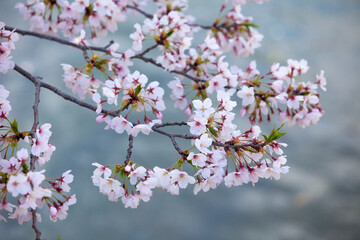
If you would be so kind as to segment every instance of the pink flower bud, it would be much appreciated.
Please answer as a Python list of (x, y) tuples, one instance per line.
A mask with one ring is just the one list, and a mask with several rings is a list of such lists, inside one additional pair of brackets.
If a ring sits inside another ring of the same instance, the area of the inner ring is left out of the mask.
[(49, 210), (50, 214), (51, 215), (56, 215), (57, 213), (57, 212), (56, 208), (52, 206), (52, 208), (51, 206)]
[(106, 115), (101, 114), (103, 115), (99, 115), (96, 119), (97, 124), (98, 123), (102, 123), (104, 121), (105, 117), (104, 116)]
[(191, 115), (191, 110), (189, 107), (185, 109), (184, 114), (189, 118)]
[(245, 116), (247, 111), (247, 107), (243, 107), (240, 112), (240, 116), (243, 117)]
[(163, 116), (164, 115), (160, 112), (159, 111), (156, 115), (157, 118), (161, 120), (162, 120)]

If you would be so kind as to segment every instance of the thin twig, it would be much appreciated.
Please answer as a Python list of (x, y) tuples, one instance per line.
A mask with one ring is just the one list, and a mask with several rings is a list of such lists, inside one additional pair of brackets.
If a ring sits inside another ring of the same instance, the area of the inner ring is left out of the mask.
[[(152, 128), (152, 130), (156, 132), (169, 137), (170, 138), (175, 138), (192, 139), (196, 139), (200, 137), (201, 136), (197, 136), (189, 134), (174, 134), (166, 132), (162, 130), (158, 129), (156, 125), (155, 124)], [(169, 126), (171, 126), (170, 124), (172, 123), (170, 123)]]
[(110, 47), (114, 42), (113, 40), (110, 40), (108, 44), (104, 47), (106, 49)]
[(143, 52), (136, 55), (133, 57), (137, 56), (135, 57), (141, 59), (141, 57), (142, 57), (147, 53), (154, 49), (158, 46), (158, 44), (154, 44), (154, 45), (144, 50)]
[(146, 17), (147, 18), (148, 18), (152, 19), (153, 17), (154, 16), (140, 9), (135, 6), (129, 5), (126, 6), (126, 7), (134, 10), (140, 13)]
[(175, 136), (170, 136), (170, 138), (174, 147), (183, 158), (185, 159), (187, 158), (187, 154), (186, 154), (181, 150), (174, 137)]
[(89, 62), (90, 64), (91, 60), (88, 55), (87, 52), (87, 50), (85, 49), (82, 50), (84, 58), (88, 64)]

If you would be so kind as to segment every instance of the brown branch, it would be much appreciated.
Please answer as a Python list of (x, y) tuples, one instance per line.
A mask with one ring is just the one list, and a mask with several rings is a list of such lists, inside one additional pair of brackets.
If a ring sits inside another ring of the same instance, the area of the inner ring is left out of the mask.
[[(201, 136), (197, 136), (189, 134), (172, 134), (159, 129), (157, 125), (154, 125), (152, 128), (153, 131), (169, 137), (170, 138), (175, 138), (192, 139), (196, 139), (200, 137)], [(173, 126), (178, 124), (169, 123), (165, 123), (169, 125), (166, 126)]]
[(258, 149), (262, 148), (268, 144), (265, 142), (260, 144), (258, 143), (249, 143), (241, 144), (227, 143), (213, 142), (213, 145), (220, 147), (237, 149), (241, 148), (246, 150), (246, 148), (250, 147), (254, 149)]
[(138, 55), (133, 56), (133, 58), (137, 58), (141, 59), (141, 57), (142, 57), (147, 53), (154, 49), (158, 46), (158, 44), (154, 44), (154, 45), (146, 49), (141, 53), (137, 54)]
[(87, 51), (88, 50), (84, 49), (81, 51), (83, 52), (83, 56), (87, 63), (90, 63), (91, 61), (91, 60), (88, 55), (87, 52)]
[(37, 219), (36, 214), (36, 210), (31, 210), (32, 214), (32, 228), (34, 229), (36, 236), (35, 240), (36, 239), (37, 240), (41, 240), (40, 235), (41, 237), (41, 233), (37, 227), (36, 223)]
[[(33, 77), (35, 88), (35, 98), (33, 107), (34, 117), (34, 121), (33, 125), (31, 129), (31, 133), (32, 137), (35, 137), (35, 133), (38, 125), (39, 123), (39, 114), (38, 109), (40, 101), (40, 90), (41, 86), (40, 81), (38, 78)], [(33, 228), (35, 232), (36, 240), (40, 240), (41, 233), (36, 224), (37, 218), (36, 214), (37, 210), (33, 209), (32, 211), (31, 209), (32, 215), (32, 228)], [(30, 171), (34, 171), (35, 169), (35, 164), (36, 158), (37, 157), (32, 154), (30, 154)]]
[(174, 137), (175, 136), (170, 136), (170, 138), (174, 147), (183, 158), (186, 159), (188, 155), (184, 153), (184, 150), (183, 152), (177, 143)]
[(76, 44), (72, 42), (65, 40), (62, 39), (55, 36), (47, 35), (48, 34), (43, 34), (31, 31), (23, 30), (14, 28), (9, 26), (5, 26), (5, 29), (10, 31), (14, 31), (21, 35), (26, 36), (24, 35), (33, 36), (42, 39), (44, 39), (60, 43), (61, 44), (71, 46), (75, 48), (81, 49), (81, 50), (85, 49), (86, 50), (87, 48), (85, 46)]
[[(36, 79), (35, 77), (34, 77), (28, 72), (19, 66), (15, 64), (14, 70), (18, 72), (26, 78), (31, 81), (35, 84), (37, 80), (38, 81), (41, 87), (45, 88), (53, 92), (59, 96), (78, 105), (89, 109), (93, 111), (96, 111), (97, 107), (95, 106), (80, 100), (62, 91), (51, 85)], [(110, 112), (102, 109), (102, 113), (110, 115), (115, 117), (117, 113), (113, 112)]]
[(126, 165), (130, 162), (131, 154), (132, 156), (133, 141), (134, 138), (130, 133), (129, 138), (129, 146), (127, 150), (127, 154), (125, 164)]
[(166, 122), (168, 123), (156, 124), (156, 128), (159, 128), (169, 126), (180, 126), (187, 125), (187, 122)]

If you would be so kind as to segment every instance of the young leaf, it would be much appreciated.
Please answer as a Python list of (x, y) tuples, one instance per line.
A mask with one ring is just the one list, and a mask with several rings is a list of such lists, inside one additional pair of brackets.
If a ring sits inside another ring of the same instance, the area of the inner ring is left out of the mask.
[(284, 122), (279, 128), (275, 129), (275, 124), (273, 129), (272, 131), (267, 138), (264, 134), (263, 137), (265, 138), (266, 142), (270, 143), (271, 142), (276, 140), (280, 138), (286, 134), (287, 134), (287, 132), (281, 133), (278, 131), (284, 126)]
[(18, 128), (18, 124), (16, 120), (15, 121), (15, 118), (13, 122), (10, 122), (10, 125), (12, 132), (16, 135), (20, 134), (19, 133)]
[(214, 137), (218, 138), (219, 137), (217, 133), (213, 127), (208, 127), (209, 130)]
[(139, 94), (142, 89), (142, 87), (140, 83), (136, 88), (135, 91), (135, 95), (137, 96)]

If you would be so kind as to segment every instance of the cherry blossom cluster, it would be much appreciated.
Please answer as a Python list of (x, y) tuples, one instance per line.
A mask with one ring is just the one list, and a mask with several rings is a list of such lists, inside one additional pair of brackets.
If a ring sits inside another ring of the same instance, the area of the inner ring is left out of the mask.
[(128, 0), (98, 0), (94, 1), (86, 0), (76, 0), (72, 2), (65, 0), (51, 0), (47, 1), (37, 0), (27, 0), (27, 4), (19, 3), (16, 6), (24, 17), (24, 19), (30, 23), (30, 29), (37, 32), (54, 34), (60, 31), (66, 37), (73, 38), (80, 33), (82, 29), (89, 27), (91, 34), (89, 40), (95, 41), (107, 35), (107, 31), (114, 32), (118, 29), (117, 24), (126, 20), (129, 14), (128, 13), (127, 4), (134, 1)]
[[(253, 124), (266, 120), (270, 121), (275, 112), (279, 121), (304, 127), (317, 123), (324, 112), (320, 105), (318, 87), (326, 92), (326, 79), (322, 70), (314, 82), (303, 81), (303, 76), (309, 69), (306, 60), (288, 60), (284, 67), (275, 62), (267, 73), (261, 75), (254, 60), (244, 69), (228, 64), (225, 53), (231, 51), (237, 56), (248, 57), (259, 47), (263, 37), (257, 30), (252, 18), (242, 15), (242, 8), (249, 0), (222, 0), (219, 14), (210, 26), (196, 23), (194, 17), (186, 14), (189, 0), (25, 0), (15, 6), (29, 23), (31, 31), (14, 30), (0, 21), (0, 72), (5, 73), (12, 68), (35, 84), (34, 123), (31, 131), (19, 131), (17, 120), (12, 121), (8, 118), (11, 106), (8, 100), (9, 92), (0, 84), (0, 209), (9, 213), (7, 218), (2, 214), (0, 220), (15, 219), (21, 224), (32, 219), (36, 237), (40, 240), (40, 233), (36, 226), (36, 220), (41, 221), (41, 215), (35, 211), (47, 205), (51, 221), (66, 219), (70, 205), (76, 204), (76, 196), (68, 194), (74, 177), (69, 169), (57, 178), (46, 178), (44, 169), (35, 171), (35, 166), (40, 167), (50, 160), (56, 147), (49, 143), (51, 124), (47, 123), (37, 128), (39, 122), (37, 109), (40, 99), (40, 88), (45, 87), (66, 99), (97, 112), (96, 122), (106, 124), (105, 128), (127, 136), (130, 141), (125, 162), (104, 166), (99, 163), (91, 164), (96, 167), (91, 178), (94, 185), (111, 201), (122, 201), (125, 207), (136, 208), (141, 201), (149, 202), (155, 188), (160, 188), (174, 195), (178, 195), (180, 190), (192, 185), (194, 195), (217, 188), (221, 183), (228, 187), (250, 183), (255, 184), (262, 178), (277, 180), (289, 171), (283, 149), (287, 144), (277, 141), (286, 133), (280, 131), (283, 125), (276, 127), (267, 135), (261, 133), (260, 127)], [(80, 67), (63, 64), (65, 86), (81, 99), (71, 96), (33, 76), (12, 61), (11, 52), (15, 48), (14, 44), (19, 38), (16, 32), (64, 44), (82, 52), (86, 63)], [(169, 138), (180, 156), (169, 168), (155, 167), (148, 169), (131, 160), (133, 142), (140, 132), (146, 135), (155, 132)], [(149, 81), (148, 77), (134, 67), (134, 58), (176, 75), (165, 82), (171, 91), (170, 98), (175, 101), (175, 107), (185, 111), (186, 121), (162, 123), (165, 107), (164, 96), (165, 92), (158, 81)], [(135, 31), (130, 34), (131, 48), (118, 51), (120, 45), (112, 40), (106, 47), (92, 46), (110, 32), (118, 31), (118, 24), (138, 14), (145, 18), (134, 25)], [(252, 126), (246, 131), (239, 130), (235, 118), (248, 115)], [(174, 134), (161, 129), (169, 126), (187, 127), (189, 133)], [(199, 30), (207, 30), (204, 40), (195, 47), (193, 42)], [(152, 13), (147, 13), (147, 2), (154, 2), (156, 8)], [(185, 149), (176, 142), (178, 138), (189, 140)], [(82, 101), (88, 96), (95, 105)], [(70, 40), (55, 37), (59, 32)], [(253, 0), (259, 4), (270, 0)], [(28, 147), (18, 148), (19, 143)]]
[[(17, 220), (21, 224), (32, 219), (32, 210), (41, 209), (45, 204), (48, 206), (51, 220), (55, 222), (58, 218), (62, 220), (66, 218), (69, 206), (76, 203), (76, 195), (68, 196), (64, 194), (70, 191), (69, 185), (73, 180), (73, 175), (70, 174), (71, 170), (66, 171), (58, 178), (46, 178), (44, 174), (46, 170), (34, 171), (32, 166), (36, 165), (41, 166), (50, 159), (55, 147), (49, 143), (49, 139), (52, 134), (50, 130), (51, 125), (47, 123), (36, 129), (36, 133), (32, 133), (28, 131), (19, 132), (16, 120), (11, 123), (7, 117), (3, 115), (2, 121), (6, 120), (10, 125), (1, 125), (0, 129), (2, 133), (0, 137), (1, 147), (0, 172), (0, 210), (5, 209), (9, 214), (8, 218)], [(10, 93), (0, 84), (1, 108), (3, 108), (4, 101), (8, 103), (6, 99)], [(31, 149), (30, 156), (27, 148), (22, 148), (15, 152), (15, 150), (20, 141), (30, 145)], [(36, 217), (38, 221), (41, 221), (41, 215), (37, 213)], [(17, 204), (8, 198), (12, 197), (15, 198)], [(0, 215), (0, 220), (7, 220), (4, 216)], [(49, 186), (42, 186), (46, 184)]]
[[(104, 166), (98, 163), (93, 163), (96, 168), (92, 176), (93, 184), (98, 187), (101, 193), (107, 196), (110, 201), (117, 202), (120, 197), (125, 207), (136, 208), (141, 201), (148, 202), (153, 193), (153, 188), (161, 188), (173, 195), (178, 195), (180, 189), (185, 189), (189, 185), (194, 185), (193, 191), (195, 195), (201, 190), (205, 192), (211, 189), (215, 189), (220, 183), (224, 182), (227, 187), (243, 185), (250, 182), (254, 184), (261, 178), (270, 178), (279, 179), (280, 175), (288, 172), (289, 167), (284, 165), (287, 161), (281, 148), (287, 145), (274, 141), (262, 140), (258, 138), (261, 131), (258, 126), (254, 126), (248, 131), (241, 134), (239, 131), (234, 132), (230, 140), (223, 144), (213, 144), (213, 138), (207, 133), (203, 134), (200, 138), (195, 140), (195, 145), (200, 152), (192, 152), (188, 153), (186, 158), (182, 157), (171, 167), (166, 169), (155, 166), (152, 171), (129, 161), (126, 165), (119, 164), (111, 166)], [(193, 176), (187, 172), (182, 170), (185, 162), (189, 163), (194, 171)], [(279, 157), (274, 157), (272, 153), (276, 153)]]
[(13, 31), (11, 31), (5, 30), (5, 24), (2, 22), (0, 22), (0, 72), (5, 73), (9, 70), (14, 68), (14, 62), (12, 61), (11, 50), (15, 49), (15, 44), (14, 44), (19, 38), (18, 34)]
[[(231, 0), (232, 3), (234, 7), (241, 7), (239, 6), (244, 5), (248, 3), (250, 1), (248, 0)], [(258, 3), (256, 4), (261, 4), (265, 2), (269, 2), (271, 0), (254, 0), (254, 2)], [(230, 0), (225, 1), (227, 2)]]
[[(213, 108), (211, 99), (207, 97), (204, 101), (192, 100), (193, 110), (187, 123), (194, 137), (192, 143), (198, 151), (191, 151), (194, 147), (183, 152), (181, 157), (168, 170), (155, 166), (152, 171), (127, 160), (124, 165), (120, 164), (109, 166), (104, 166), (98, 163), (92, 163), (97, 167), (92, 175), (93, 184), (99, 188), (100, 192), (107, 196), (110, 201), (117, 201), (121, 197), (122, 201), (126, 207), (136, 208), (141, 200), (145, 202), (149, 201), (152, 194), (152, 189), (159, 187), (174, 195), (178, 195), (180, 188), (184, 189), (190, 184), (195, 184), (193, 192), (197, 194), (201, 190), (206, 192), (210, 189), (215, 189), (223, 180), (227, 187), (242, 185), (250, 182), (254, 184), (261, 178), (270, 178), (279, 179), (280, 175), (288, 172), (289, 166), (284, 166), (286, 159), (281, 148), (286, 146), (286, 144), (275, 141), (286, 133), (280, 133), (279, 128), (272, 131), (269, 136), (263, 135), (264, 139), (259, 138), (261, 131), (258, 126), (254, 126), (248, 131), (241, 133), (233, 122), (235, 115), (232, 111), (237, 103), (231, 100), (231, 93), (219, 90), (217, 96), (219, 104), (217, 108)], [(193, 176), (182, 169), (185, 163), (189, 164), (194, 171)]]
[[(271, 178), (280, 179), (280, 173), (287, 173), (288, 167), (280, 165), (286, 164), (286, 159), (280, 147), (287, 145), (274, 141), (281, 135), (278, 130), (272, 132), (269, 137), (264, 136), (263, 140), (258, 138), (261, 132), (259, 126), (254, 126), (249, 130), (243, 133), (238, 130), (236, 125), (231, 122), (234, 120), (235, 114), (231, 112), (236, 105), (236, 101), (231, 101), (231, 96), (234, 91), (226, 92), (219, 90), (217, 96), (219, 105), (216, 109), (212, 107), (212, 102), (208, 97), (203, 101), (193, 99), (192, 103), (195, 109), (189, 119), (190, 133), (200, 136), (193, 142), (199, 152), (189, 154), (187, 160), (190, 160), (193, 167), (200, 168), (196, 175), (198, 180), (195, 186), (194, 194), (201, 190), (206, 192), (211, 188), (216, 188), (224, 179), (225, 185), (229, 187), (233, 185), (237, 186), (249, 182), (256, 183), (259, 178)], [(233, 162), (235, 172), (229, 173), (229, 162)], [(273, 152), (281, 156), (277, 157), (272, 156)]]
[(99, 187), (101, 193), (108, 196), (110, 201), (117, 201), (121, 196), (121, 199), (126, 208), (136, 208), (141, 200), (147, 203), (152, 195), (152, 189), (159, 187), (165, 189), (173, 195), (179, 195), (179, 188), (185, 189), (189, 184), (194, 184), (196, 179), (185, 172), (177, 169), (168, 170), (161, 168), (155, 166), (153, 170), (144, 168), (143, 166), (138, 166), (130, 161), (127, 165), (102, 166), (101, 164), (93, 163), (93, 165), (97, 167), (94, 171), (92, 178), (94, 185)]
[[(261, 46), (260, 42), (261, 42), (264, 36), (256, 30), (257, 26), (253, 23), (251, 17), (245, 17), (241, 12), (241, 5), (246, 3), (247, 1), (239, 0), (241, 1), (232, 1), (233, 7), (221, 17), (217, 18), (213, 25), (211, 27), (212, 36), (215, 37), (218, 43), (223, 50), (228, 51), (233, 51), (235, 55), (240, 56), (246, 57), (254, 53), (255, 49)], [(221, 10), (221, 14), (226, 8), (226, 4), (224, 4)], [(258, 3), (262, 3), (263, 1), (259, 0)]]
[[(242, 85), (241, 89), (237, 92), (237, 96), (242, 99), (242, 104), (241, 115), (250, 114), (250, 120), (253, 124), (257, 119), (262, 123), (264, 114), (270, 122), (270, 114), (274, 114), (274, 109), (278, 111), (279, 115), (279, 121), (286, 121), (291, 126), (297, 124), (303, 128), (312, 124), (316, 124), (324, 112), (321, 107), (319, 102), (320, 94), (317, 92), (318, 86), (324, 91), (326, 91), (326, 80), (323, 70), (316, 78), (316, 82), (302, 82), (302, 75), (306, 73), (309, 68), (305, 59), (300, 61), (289, 59), (286, 66), (282, 66), (278, 63), (274, 63), (268, 73), (262, 76), (256, 68), (256, 63), (254, 60), (245, 71), (233, 68), (234, 72), (238, 77), (239, 81)], [(267, 86), (266, 90), (263, 86)]]
[[(98, 103), (98, 109), (101, 108), (101, 104), (106, 101), (109, 104), (113, 104), (117, 107), (117, 100), (121, 92), (122, 94), (121, 106), (118, 116), (114, 117), (104, 114), (99, 115), (97, 119), (98, 123), (105, 120), (107, 124), (106, 129), (110, 128), (114, 130), (118, 133), (122, 133), (125, 131), (135, 137), (140, 132), (147, 135), (150, 133), (152, 126), (156, 123), (161, 123), (162, 115), (161, 111), (165, 110), (165, 104), (163, 100), (164, 90), (159, 86), (159, 82), (155, 81), (151, 82), (147, 85), (148, 79), (145, 75), (136, 71), (132, 74), (130, 74), (121, 82), (117, 79), (111, 80), (107, 80), (104, 87), (102, 88), (103, 94), (106, 98), (106, 100), (101, 100), (99, 92), (93, 95), (93, 100)], [(135, 125), (128, 120), (133, 109), (136, 113), (137, 121)], [(130, 108), (124, 118), (120, 113), (127, 108)], [(148, 112), (152, 112), (156, 119), (150, 119)], [(139, 114), (143, 115), (143, 124), (141, 121)]]
[(183, 12), (179, 11), (179, 9), (184, 9), (183, 2), (177, 1), (169, 1), (169, 4), (165, 4), (166, 0), (164, 3), (160, 2), (158, 4), (158, 9), (152, 19), (146, 18), (143, 25), (135, 24), (136, 32), (130, 35), (130, 38), (133, 39), (133, 44), (132, 48), (136, 51), (140, 51), (142, 48), (142, 44), (145, 39), (153, 39), (156, 43), (162, 53), (156, 58), (156, 62), (162, 65), (165, 69), (170, 71), (175, 70), (183, 70), (186, 66), (186, 55), (185, 51), (187, 51), (191, 45), (193, 34), (196, 29), (192, 25), (193, 17), (189, 16), (185, 16)]
[(168, 87), (172, 90), (172, 94), (170, 96), (175, 102), (175, 107), (182, 109), (187, 107), (186, 112), (190, 111), (191, 106), (188, 102), (187, 98), (189, 98), (193, 95), (190, 93), (195, 93), (195, 97), (206, 98), (208, 95), (220, 90), (224, 91), (228, 88), (235, 88), (238, 84), (237, 77), (229, 70), (229, 63), (225, 61), (225, 57), (215, 39), (208, 35), (203, 44), (199, 44), (197, 48), (190, 48), (187, 58), (187, 66), (186, 71), (188, 75), (193, 81), (189, 83), (186, 83), (184, 77), (177, 77), (168, 83)]
[(9, 91), (5, 89), (6, 88), (2, 85), (0, 85), (0, 124), (4, 122), (7, 118), (7, 115), (8, 117), (10, 110), (11, 112), (11, 107), (10, 103), (7, 99), (9, 95)]
[(194, 61), (188, 61), (187, 74), (195, 79), (190, 83), (185, 83), (185, 79), (178, 77), (168, 83), (168, 87), (173, 91), (170, 96), (175, 102), (175, 107), (182, 109), (186, 108), (185, 113), (189, 116), (192, 106), (187, 102), (191, 92), (195, 92), (195, 97), (205, 98), (214, 92), (227, 91), (231, 95), (237, 92), (237, 96), (242, 99), (242, 108), (239, 114), (243, 117), (248, 113), (250, 116), (250, 120), (253, 124), (258, 120), (262, 124), (264, 116), (269, 121), (271, 121), (271, 115), (277, 111), (279, 120), (288, 122), (290, 126), (297, 124), (303, 128), (312, 124), (316, 124), (324, 112), (321, 107), (319, 102), (320, 96), (317, 91), (318, 86), (324, 91), (326, 91), (326, 79), (322, 70), (316, 77), (316, 81), (312, 82), (303, 82), (302, 77), (309, 69), (306, 59), (300, 61), (289, 59), (287, 66), (282, 66), (278, 63), (274, 63), (269, 72), (263, 75), (256, 69), (256, 62), (252, 61), (248, 67), (244, 70), (240, 69), (236, 66), (230, 66), (223, 55), (214, 39), (207, 36), (204, 44), (198, 46), (198, 51), (191, 48), (189, 54)]
[[(79, 70), (67, 64), (62, 64), (64, 71), (64, 80), (67, 87), (82, 98), (88, 94), (98, 106), (96, 111), (99, 115), (96, 121), (100, 123), (105, 121), (107, 125), (105, 129), (112, 129), (119, 133), (126, 131), (129, 135), (137, 136), (139, 132), (147, 135), (151, 132), (151, 127), (156, 123), (160, 123), (162, 118), (162, 113), (166, 108), (163, 98), (164, 90), (159, 86), (159, 82), (155, 81), (148, 83), (148, 78), (143, 74), (138, 71), (130, 73), (129, 67), (133, 64), (129, 59), (134, 54), (131, 49), (122, 54), (115, 52), (119, 44), (113, 44), (109, 50), (110, 58), (102, 58), (94, 54), (90, 61), (86, 66)], [(89, 76), (93, 69), (97, 69), (107, 74), (108, 78), (105, 82), (95, 78), (93, 73)], [(106, 102), (109, 105), (113, 105), (113, 112), (116, 112), (116, 116), (109, 115), (109, 113), (102, 114), (103, 106)], [(136, 118), (136, 124), (133, 124), (130, 120), (133, 111), (135, 112)], [(127, 112), (124, 116), (120, 115), (127, 110)], [(150, 112), (153, 116), (149, 115)]]
[[(162, 52), (153, 63), (170, 72), (184, 72), (168, 83), (168, 87), (173, 91), (170, 96), (175, 102), (175, 107), (185, 109), (193, 147), (185, 151), (179, 150), (178, 145), (173, 144), (182, 157), (171, 167), (167, 169), (156, 167), (152, 170), (142, 167), (127, 159), (125, 163), (109, 166), (93, 163), (97, 167), (92, 178), (95, 186), (113, 202), (121, 198), (126, 207), (136, 208), (141, 200), (148, 202), (152, 194), (152, 189), (160, 187), (173, 194), (179, 194), (179, 188), (186, 188), (188, 184), (195, 184), (194, 193), (216, 188), (223, 180), (226, 186), (236, 186), (251, 182), (255, 184), (259, 178), (280, 178), (280, 174), (288, 172), (289, 167), (285, 166), (286, 159), (281, 148), (287, 145), (275, 141), (284, 134), (275, 129), (268, 137), (263, 135), (264, 139), (260, 139), (260, 128), (255, 126), (242, 134), (234, 122), (236, 115), (233, 111), (238, 103), (230, 99), (235, 95), (243, 101), (239, 116), (244, 117), (248, 112), (252, 125), (257, 121), (263, 122), (263, 114), (270, 121), (275, 108), (279, 113), (279, 121), (287, 121), (291, 125), (298, 124), (303, 127), (316, 123), (323, 113), (319, 103), (319, 95), (316, 90), (318, 85), (325, 90), (326, 81), (323, 70), (315, 83), (301, 82), (301, 76), (308, 71), (307, 61), (288, 60), (288, 66), (273, 65), (269, 73), (263, 75), (257, 70), (255, 61), (251, 62), (249, 67), (243, 70), (226, 62), (224, 52), (227, 48), (233, 50), (236, 55), (247, 56), (257, 48), (262, 37), (256, 30), (251, 18), (242, 17), (239, 6), (245, 1), (233, 1), (233, 8), (213, 24), (203, 43), (195, 48), (191, 48), (194, 31), (199, 29), (192, 17), (186, 16), (178, 9), (186, 9), (187, 1), (156, 1), (158, 5), (156, 13), (151, 17), (146, 15), (143, 25), (135, 24), (136, 31), (129, 36), (133, 42), (132, 49), (117, 53), (119, 46), (116, 42), (102, 55), (93, 54), (90, 59), (85, 53), (86, 65), (80, 68), (75, 68), (67, 64), (63, 64), (65, 85), (82, 98), (88, 94), (97, 105), (97, 122), (107, 124), (105, 129), (112, 129), (120, 134), (125, 132), (133, 138), (140, 132), (147, 135), (161, 122), (165, 108), (163, 99), (164, 91), (156, 81), (148, 84), (148, 78), (139, 72), (130, 70), (133, 58), (143, 58), (146, 53), (156, 48)], [(87, 45), (83, 30), (75, 42), (91, 50)], [(147, 39), (155, 40), (155, 45), (143, 50), (143, 42)], [(186, 161), (195, 170), (193, 175), (183, 170), (183, 165)], [(95, 78), (94, 70), (99, 70), (106, 78), (105, 82)], [(219, 105), (213, 109), (211, 95), (215, 92)], [(113, 107), (111, 111), (105, 111), (103, 107), (105, 103)], [(136, 112), (136, 120), (132, 123), (131, 112)], [(149, 111), (154, 114), (155, 118), (149, 117)], [(190, 78), (190, 83), (185, 83), (186, 78)], [(137, 55), (133, 52), (144, 51)]]
[[(129, 16), (133, 16), (134, 12), (131, 8), (144, 6), (147, 1), (125, 0), (76, 0), (72, 2), (65, 0), (51, 0), (47, 1), (41, 0), (27, 0), (27, 3), (19, 3), (15, 6), (24, 17), (24, 19), (30, 23), (30, 29), (37, 32), (55, 34), (59, 31), (66, 37), (73, 38), (86, 28), (89, 28), (91, 34), (88, 38), (89, 41), (95, 42), (107, 35), (108, 31), (113, 32), (118, 30), (118, 24), (127, 20)], [(187, 5), (187, 1), (153, 1), (159, 4), (158, 13), (169, 11), (167, 8), (176, 9), (184, 9)]]

